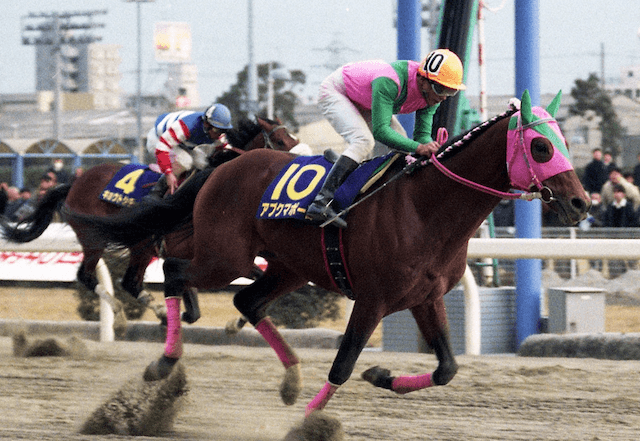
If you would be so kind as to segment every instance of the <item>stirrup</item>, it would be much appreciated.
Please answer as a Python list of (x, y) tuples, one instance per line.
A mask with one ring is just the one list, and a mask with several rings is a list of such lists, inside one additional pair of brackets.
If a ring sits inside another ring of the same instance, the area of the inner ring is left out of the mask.
[[(322, 206), (322, 209), (312, 213), (313, 217), (308, 214), (305, 215), (305, 220), (308, 220), (319, 225), (323, 224), (331, 220), (331, 224), (339, 228), (347, 228), (347, 223), (345, 220), (338, 216), (338, 214), (331, 205), (332, 201), (327, 204)], [(307, 213), (309, 213), (309, 209), (315, 204), (312, 203), (307, 210)]]

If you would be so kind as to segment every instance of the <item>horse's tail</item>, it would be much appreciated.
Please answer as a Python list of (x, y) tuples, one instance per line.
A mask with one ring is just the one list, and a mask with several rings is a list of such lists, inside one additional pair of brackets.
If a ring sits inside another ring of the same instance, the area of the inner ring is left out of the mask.
[(109, 245), (114, 246), (130, 247), (150, 238), (163, 236), (181, 227), (190, 222), (197, 193), (213, 170), (211, 167), (197, 173), (183, 184), (174, 195), (168, 196), (160, 200), (154, 199), (146, 200), (129, 208), (126, 208), (111, 216), (102, 216), (88, 215), (71, 211), (67, 207), (63, 207), (63, 212), (67, 219), (83, 224), (94, 235)]
[(36, 207), (34, 212), (30, 214), (16, 224), (11, 222), (5, 217), (0, 217), (0, 226), (4, 238), (11, 242), (24, 243), (29, 242), (41, 236), (50, 224), (56, 211), (60, 209), (61, 204), (66, 198), (71, 188), (71, 184), (61, 184), (47, 191)]

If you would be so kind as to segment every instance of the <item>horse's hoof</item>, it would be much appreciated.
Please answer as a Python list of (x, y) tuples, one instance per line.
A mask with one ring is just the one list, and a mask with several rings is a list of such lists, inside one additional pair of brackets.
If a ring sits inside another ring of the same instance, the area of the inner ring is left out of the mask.
[(455, 376), (458, 370), (458, 365), (454, 362), (455, 363), (445, 364), (439, 365), (437, 369), (434, 372), (432, 378), (434, 385), (440, 386), (448, 384)]
[(166, 305), (156, 304), (154, 304), (149, 307), (160, 321), (162, 326), (167, 326), (167, 310)]
[(124, 308), (122, 308), (115, 313), (113, 326), (114, 334), (119, 338), (123, 338), (126, 336), (127, 328), (127, 320)]
[(137, 300), (141, 305), (145, 307), (149, 307), (154, 300), (154, 298), (152, 294), (145, 290), (144, 290), (139, 293)]
[(168, 377), (176, 363), (180, 360), (167, 357), (163, 355), (159, 360), (154, 361), (148, 365), (144, 372), (143, 377), (144, 381), (156, 381), (161, 380)]
[(375, 366), (369, 369), (368, 369), (361, 374), (362, 379), (367, 381), (375, 386), (387, 389), (391, 389), (391, 383), (393, 379), (391, 376), (391, 372), (389, 369), (378, 367), (380, 366)]
[(195, 323), (200, 317), (200, 314), (193, 314), (187, 311), (184, 311), (181, 316), (181, 320), (186, 323), (191, 324)]
[(294, 405), (302, 389), (302, 385), (300, 369), (300, 364), (297, 363), (286, 369), (284, 377), (280, 387), (280, 393), (282, 401), (286, 405)]
[(228, 335), (234, 335), (238, 333), (244, 326), (248, 321), (246, 318), (242, 317), (238, 318), (238, 319), (227, 322), (225, 326), (225, 333)]

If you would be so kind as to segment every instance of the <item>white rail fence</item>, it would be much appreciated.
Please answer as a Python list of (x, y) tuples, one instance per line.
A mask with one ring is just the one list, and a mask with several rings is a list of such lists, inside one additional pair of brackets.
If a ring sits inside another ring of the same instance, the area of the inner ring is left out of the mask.
[[(0, 252), (27, 253), (38, 253), (57, 252), (68, 253), (83, 252), (73, 231), (67, 224), (59, 223), (52, 223), (39, 238), (28, 243), (13, 243), (0, 239)], [(100, 259), (96, 270), (98, 281), (95, 291), (100, 297), (100, 341), (109, 342), (114, 341), (115, 337), (113, 328), (114, 322), (114, 313), (113, 308), (115, 295), (112, 281), (109, 270), (103, 259)], [(8, 264), (11, 270), (11, 280), (19, 280), (21, 276), (26, 280), (41, 280), (43, 265), (34, 260), (26, 259), (26, 264), (22, 265)], [(78, 266), (74, 265), (70, 268), (65, 268), (66, 272), (72, 271), (74, 276)], [(69, 278), (68, 274), (62, 277)]]
[[(640, 260), (640, 239), (522, 239), (500, 238), (473, 238), (469, 241), (468, 258), (535, 259), (603, 259)], [(82, 252), (71, 228), (64, 224), (52, 224), (40, 238), (25, 244), (14, 244), (0, 239), (0, 252)], [(478, 287), (471, 271), (468, 266), (462, 280), (465, 293), (465, 329), (466, 349), (468, 354), (480, 354), (480, 304)], [(101, 341), (113, 341), (113, 311), (111, 306), (114, 293), (111, 278), (105, 263), (101, 262), (98, 267), (98, 276), (101, 295)]]

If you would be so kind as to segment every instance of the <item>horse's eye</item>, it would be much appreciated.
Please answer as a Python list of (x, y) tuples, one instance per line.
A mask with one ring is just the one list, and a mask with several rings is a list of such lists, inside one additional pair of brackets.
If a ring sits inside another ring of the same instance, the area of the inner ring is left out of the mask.
[(547, 138), (539, 137), (532, 140), (531, 145), (531, 154), (533, 159), (538, 163), (544, 163), (550, 161), (552, 158), (554, 153), (554, 149), (552, 144)]

